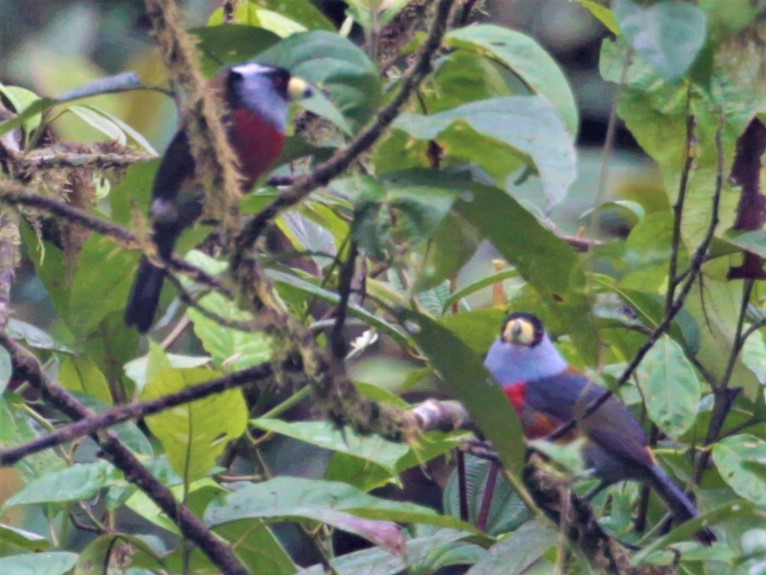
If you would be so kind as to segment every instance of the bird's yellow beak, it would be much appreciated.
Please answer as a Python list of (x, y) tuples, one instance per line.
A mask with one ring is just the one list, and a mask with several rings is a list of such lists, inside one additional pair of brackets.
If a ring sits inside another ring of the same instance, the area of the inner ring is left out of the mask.
[(532, 345), (535, 340), (535, 328), (530, 321), (520, 318), (516, 318), (507, 322), (503, 331), (503, 339), (508, 342), (525, 345)]
[(315, 90), (303, 79), (296, 77), (292, 77), (289, 81), (287, 91), (288, 97), (291, 101), (303, 99), (312, 96)]

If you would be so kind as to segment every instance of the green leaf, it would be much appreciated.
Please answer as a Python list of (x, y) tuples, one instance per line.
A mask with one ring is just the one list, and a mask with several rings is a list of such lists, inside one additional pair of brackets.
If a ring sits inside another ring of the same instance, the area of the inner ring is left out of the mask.
[(73, 105), (68, 107), (66, 111), (77, 116), (86, 123), (105, 136), (109, 140), (114, 141), (123, 146), (127, 145), (127, 139), (124, 131), (108, 118), (100, 113), (97, 109), (89, 106)]
[(4, 347), (0, 352), (0, 395), (2, 395), (11, 379), (14, 369), (10, 355)]
[(0, 573), (7, 575), (64, 575), (76, 564), (78, 557), (77, 553), (63, 552), (45, 552), (38, 553), (15, 555), (0, 558)]
[[(149, 471), (168, 487), (177, 500), (184, 500), (188, 508), (197, 515), (201, 515), (203, 511), (214, 497), (225, 491), (223, 488), (209, 478), (203, 478), (184, 486), (182, 479), (174, 473), (164, 458), (149, 460), (150, 465), (145, 465)], [(157, 505), (144, 491), (135, 490), (126, 501), (126, 506), (145, 520), (161, 527), (174, 534), (180, 535), (177, 523), (163, 511)]]
[[(173, 408), (146, 418), (147, 425), (163, 445), (174, 470), (188, 482), (205, 476), (215, 467), (218, 456), (222, 454), (229, 441), (237, 438), (245, 432), (247, 423), (247, 408), (241, 390), (233, 389)], [(205, 369), (175, 370), (170, 369), (162, 372), (148, 384), (142, 395), (142, 400), (147, 401), (182, 390), (192, 385), (211, 380), (219, 375), (214, 371)]]
[(504, 280), (518, 277), (519, 273), (514, 269), (507, 269), (484, 277), (457, 290), (451, 294), (444, 307), (444, 312), (449, 307), (457, 303), (462, 299), (480, 290), (491, 286)]
[[(481, 165), (485, 161), (499, 161), (506, 154), (511, 158), (516, 155), (535, 167), (541, 178), (544, 193), (550, 205), (560, 202), (565, 196), (576, 175), (575, 154), (572, 140), (548, 100), (539, 96), (514, 96), (469, 103), (453, 109), (431, 115), (407, 113), (401, 115), (392, 125), (417, 139), (434, 141), (450, 128), (454, 128), (456, 139), (451, 145), (463, 140), (466, 153), (474, 146), (470, 134), (465, 132), (466, 127), (506, 147), (496, 149), (490, 158), (472, 158)], [(516, 166), (508, 164), (505, 175)], [(502, 174), (495, 170), (493, 174), (496, 178)]]
[(741, 434), (728, 437), (715, 444), (712, 451), (713, 459), (721, 476), (732, 488), (737, 494), (753, 502), (761, 507), (766, 506), (766, 483), (763, 479), (766, 475), (766, 441), (752, 435)]
[(701, 391), (701, 385), (694, 368), (685, 355), (679, 344), (666, 335), (655, 343), (639, 366), (637, 372), (638, 383), (644, 397), (649, 418), (664, 432), (672, 438), (677, 439), (693, 424), (697, 415)]
[[(688, 540), (700, 529), (728, 520), (740, 520), (756, 512), (753, 504), (741, 499), (729, 501), (695, 518), (683, 523), (664, 536), (657, 539), (634, 555), (631, 562), (636, 565), (642, 562), (655, 552), (678, 542)], [(724, 551), (719, 557), (724, 557), (728, 554)], [(759, 518), (762, 523), (763, 518)]]
[(469, 572), (470, 575), (491, 575), (499, 573), (506, 575), (520, 575), (533, 568), (536, 563), (541, 560), (548, 550), (559, 541), (559, 532), (548, 522), (537, 519), (523, 525), (509, 536), (498, 543), (492, 546), (487, 556), (475, 564)]
[[(343, 555), (330, 561), (333, 568), (341, 575), (396, 575), (406, 571), (415, 574), (424, 573), (432, 573), (430, 569), (419, 570), (429, 564), (434, 550), (440, 547), (457, 541), (466, 537), (466, 533), (449, 529), (441, 529), (434, 534), (407, 541), (407, 559), (403, 558), (378, 548), (373, 548)], [(327, 572), (322, 565), (316, 565), (304, 570), (299, 571), (298, 575), (322, 575)]]
[(311, 2), (307, 0), (258, 0), (255, 2), (249, 0), (249, 3), (279, 13), (300, 23), (310, 30), (319, 29), (335, 32), (335, 27), (329, 19)]
[(61, 366), (58, 377), (61, 385), (68, 390), (87, 394), (108, 405), (113, 403), (109, 385), (104, 375), (88, 357), (83, 355), (76, 355), (65, 359)]
[(756, 230), (742, 233), (723, 238), (726, 242), (746, 251), (766, 258), (766, 230)]
[(674, 82), (683, 77), (692, 65), (705, 42), (707, 28), (705, 12), (692, 4), (678, 0), (671, 0), (647, 6), (642, 6), (629, 0), (614, 0), (614, 11), (622, 32), (639, 55), (651, 63), (662, 77), (669, 82)]
[[(22, 114), (30, 107), (40, 100), (39, 96), (33, 92), (23, 88), (15, 86), (5, 86), (0, 82), (0, 94), (4, 95), (10, 103), (13, 111), (18, 114)], [(42, 114), (35, 114), (27, 117), (25, 114), (26, 119), (21, 124), (27, 137), (38, 128), (42, 120)], [(3, 125), (0, 125), (1, 130)]]
[(766, 384), (766, 346), (764, 342), (763, 334), (759, 331), (757, 331), (748, 337), (744, 344), (742, 351), (742, 362), (757, 378), (760, 384)]
[(31, 347), (38, 349), (56, 351), (68, 354), (76, 353), (74, 349), (57, 340), (49, 333), (29, 323), (11, 317), (8, 324), (8, 333), (14, 340), (23, 341)]
[(385, 468), (392, 476), (397, 470), (397, 463), (410, 451), (406, 444), (392, 442), (375, 435), (359, 435), (349, 428), (339, 428), (334, 424), (328, 421), (314, 421), (286, 422), (281, 420), (260, 418), (251, 421), (252, 424), (261, 429), (288, 436), (323, 448), (348, 454), (365, 460)]
[[(0, 398), (0, 447), (10, 447), (36, 439), (40, 436), (39, 424), (32, 419), (26, 407), (27, 403), (25, 399), (11, 391), (7, 391)], [(26, 457), (17, 463), (15, 467), (26, 481), (32, 481), (65, 467), (65, 462), (52, 450), (46, 450)]]
[[(280, 38), (272, 32), (263, 28), (258, 24), (249, 25), (243, 24), (221, 24), (192, 29), (190, 32), (199, 38), (199, 46), (204, 56), (203, 61), (203, 70), (207, 76), (211, 76), (223, 65), (230, 65), (248, 61), (261, 52), (269, 48), (278, 42)], [(223, 10), (219, 9), (211, 17), (211, 24), (217, 15)], [(240, 3), (241, 10), (247, 3)]]
[(484, 56), (479, 47), (468, 45), (466, 50), (455, 50), (436, 60), (433, 81), (435, 89), (422, 94), (424, 104), (423, 108), (432, 114), (453, 108), (469, 102), (514, 95), (530, 95), (530, 90), (492, 59)]
[(0, 124), (0, 137), (4, 134), (55, 105), (102, 94), (115, 93), (144, 88), (137, 74), (133, 72), (129, 72), (102, 78), (62, 94), (54, 98), (40, 98), (27, 107), (21, 115)]
[(599, 3), (595, 0), (574, 0), (584, 7), (597, 19), (614, 35), (620, 35), (621, 31), (615, 15), (611, 9)]
[(228, 541), (232, 546), (238, 558), (249, 568), (251, 572), (260, 575), (294, 575), (298, 569), (291, 557), (278, 539), (264, 521), (256, 519), (236, 521), (217, 526), (214, 531), (216, 535)]
[(575, 139), (579, 126), (579, 118), (574, 95), (568, 82), (558, 65), (548, 52), (539, 45), (533, 38), (514, 30), (490, 24), (479, 24), (450, 31), (445, 38), (445, 46), (474, 51), (485, 57), (495, 60), (514, 73), (534, 93), (545, 97), (551, 101), (571, 137)]
[(135, 255), (126, 250), (110, 238), (96, 234), (92, 234), (81, 250), (71, 286), (69, 306), (66, 315), (68, 328), (78, 337), (84, 337), (90, 334), (108, 314), (124, 309), (129, 292), (134, 269)]
[(83, 464), (76, 464), (62, 470), (48, 473), (32, 481), (5, 501), (3, 510), (18, 505), (24, 505), (50, 503), (59, 503), (86, 500), (95, 496), (99, 491), (115, 479), (115, 468), (104, 460), (93, 463)]
[(564, 241), (543, 226), (515, 200), (498, 189), (471, 183), (469, 190), (456, 204), (455, 209), (482, 233), (536, 290), (546, 304), (551, 314), (556, 316), (574, 340), (581, 355), (590, 363), (595, 363), (597, 355), (597, 335), (591, 312), (590, 302), (585, 290), (586, 281), (584, 269), (572, 248)]
[(206, 366), (212, 362), (208, 356), (190, 356), (168, 353), (158, 344), (150, 340), (148, 354), (132, 360), (124, 365), (125, 375), (136, 384), (137, 395), (141, 393), (149, 381), (153, 380), (161, 371), (172, 368), (181, 369), (188, 369)]
[[(364, 52), (347, 39), (326, 30), (294, 34), (258, 56), (259, 61), (288, 68), (293, 74), (310, 82), (328, 93), (332, 103), (349, 122), (352, 129), (357, 129), (366, 122), (378, 108), (381, 100), (382, 88), (377, 68)], [(312, 101), (321, 101), (321, 98), (312, 98), (305, 101), (304, 106), (311, 110)], [(320, 114), (320, 110), (312, 110)]]
[[(496, 536), (516, 529), (531, 518), (532, 514), (508, 481), (503, 476), (498, 475), (487, 517), (485, 532)], [(481, 512), (489, 473), (492, 466), (497, 466), (497, 462), (492, 462), (471, 456), (466, 456), (465, 461), (467, 496), (468, 520), (471, 524), (475, 524)], [(460, 496), (458, 484), (458, 471), (454, 469), (443, 492), (443, 505), (445, 512), (456, 517), (460, 517)]]
[(10, 547), (38, 553), (49, 548), (51, 544), (46, 538), (36, 533), (8, 525), (0, 524), (0, 544), (5, 548)]
[[(205, 350), (211, 354), (219, 368), (233, 371), (247, 368), (267, 362), (272, 356), (272, 347), (271, 338), (263, 332), (255, 331), (245, 331), (224, 326), (217, 321), (204, 315), (193, 307), (187, 312), (194, 326), (194, 332), (201, 341)], [(217, 313), (227, 319), (245, 322), (252, 319), (252, 314), (238, 309), (233, 302), (218, 292), (213, 292), (206, 295), (199, 300), (200, 305)]]
[(525, 452), (525, 442), (520, 422), (500, 387), (496, 384), (478, 356), (451, 331), (423, 315), (410, 311), (402, 311), (400, 319), (434, 367), (439, 371), (451, 395), (461, 401), (470, 413), (472, 421), (476, 423), (498, 452), (509, 480), (517, 491), (526, 495), (521, 478)]
[(449, 330), (454, 334), (479, 357), (484, 357), (492, 344), (499, 334), (503, 322), (507, 314), (503, 309), (493, 307), (461, 313), (439, 319), (438, 323)]
[[(283, 272), (267, 268), (266, 273), (271, 279), (281, 286), (280, 289), (294, 289), (332, 304), (337, 304), (340, 299), (337, 293), (332, 292), (299, 277)], [(376, 316), (356, 304), (349, 304), (349, 314), (361, 319), (371, 327), (378, 328), (402, 345), (408, 345), (408, 339), (398, 328), (384, 319)]]
[(260, 483), (248, 485), (236, 491), (217, 498), (206, 509), (204, 519), (207, 524), (213, 526), (245, 518), (258, 518), (280, 521), (290, 520), (299, 521), (311, 520), (324, 522), (346, 530), (353, 525), (346, 523), (348, 516), (367, 519), (412, 523), (422, 523), (473, 531), (473, 527), (454, 518), (439, 515), (432, 509), (411, 503), (391, 501), (375, 497), (343, 483), (283, 476)]

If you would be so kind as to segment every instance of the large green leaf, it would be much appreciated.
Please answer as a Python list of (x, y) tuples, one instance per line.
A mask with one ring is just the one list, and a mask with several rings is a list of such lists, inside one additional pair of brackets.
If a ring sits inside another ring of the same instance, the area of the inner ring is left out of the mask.
[[(496, 142), (494, 154), (471, 158), (482, 165), (486, 162), (492, 162), (492, 166), (486, 165), (498, 177), (497, 169), (492, 169), (505, 155), (511, 158), (518, 156), (528, 161), (539, 173), (546, 198), (551, 205), (563, 200), (576, 175), (575, 154), (572, 140), (548, 99), (538, 96), (514, 96), (469, 103), (446, 111), (431, 115), (404, 113), (392, 125), (417, 139), (435, 140), (451, 128), (450, 133), (454, 138), (444, 147), (462, 148), (459, 152), (469, 154), (476, 144), (475, 138), (466, 127)], [(507, 172), (516, 166), (509, 164)]]
[(101, 94), (116, 93), (144, 88), (136, 72), (127, 72), (113, 76), (101, 78), (87, 84), (66, 92), (54, 98), (41, 98), (28, 104), (21, 114), (0, 124), (0, 136), (54, 106)]
[[(376, 67), (364, 52), (347, 39), (337, 34), (323, 31), (293, 34), (259, 55), (258, 60), (284, 67), (327, 92), (330, 100), (337, 109), (347, 120), (351, 129), (356, 129), (366, 122), (378, 107), (381, 99), (381, 84), (379, 75)], [(327, 115), (327, 110), (313, 106), (322, 99), (317, 96), (304, 102), (305, 107), (321, 115)]]
[[(427, 567), (431, 562), (434, 551), (444, 546), (449, 545), (467, 537), (467, 533), (462, 532), (451, 529), (442, 529), (433, 534), (406, 541), (408, 553), (406, 558), (395, 555), (377, 547), (343, 555), (334, 559), (330, 563), (335, 571), (340, 575), (397, 575), (404, 572), (416, 574), (423, 573), (433, 573)], [(316, 565), (299, 572), (299, 575), (322, 575), (327, 572), (322, 565)]]
[[(33, 419), (28, 410), (27, 401), (22, 397), (6, 389), (6, 391), (0, 398), (0, 447), (11, 447), (38, 438), (41, 434), (38, 423)], [(16, 464), (15, 468), (27, 482), (40, 478), (45, 477), (52, 472), (65, 468), (65, 461), (51, 449), (27, 456)]]
[[(203, 72), (210, 77), (223, 65), (237, 64), (251, 59), (260, 52), (267, 49), (277, 43), (280, 38), (274, 33), (261, 27), (259, 22), (249, 25), (245, 22), (238, 24), (222, 24), (216, 21), (215, 25), (190, 30), (199, 40), (199, 46), (203, 55), (202, 62)], [(211, 25), (215, 19), (215, 13), (211, 18)], [(220, 8), (217, 12), (221, 12)]]
[(556, 544), (559, 538), (559, 532), (552, 527), (550, 523), (537, 520), (526, 523), (509, 536), (492, 547), (488, 556), (478, 562), (469, 570), (468, 575), (493, 575), (499, 573), (506, 575), (520, 575), (527, 572), (536, 562), (540, 561), (549, 549)]
[(739, 495), (762, 507), (766, 506), (766, 452), (766, 442), (761, 438), (746, 434), (741, 434), (728, 437), (715, 444), (712, 451), (713, 459), (721, 476), (732, 488)]
[(55, 552), (49, 552), (14, 555), (0, 558), (0, 572), (6, 575), (63, 575), (69, 572), (72, 567), (76, 564), (78, 557), (77, 553), (59, 551)]
[(208, 524), (214, 526), (246, 518), (259, 518), (280, 521), (320, 521), (347, 530), (354, 526), (351, 517), (366, 519), (407, 523), (422, 523), (473, 531), (473, 527), (454, 518), (440, 515), (433, 510), (416, 504), (386, 500), (372, 496), (344, 483), (283, 476), (260, 483), (250, 485), (215, 499), (206, 509), (204, 519)]
[(28, 551), (39, 552), (48, 549), (51, 545), (49, 541), (43, 536), (36, 533), (8, 525), (0, 524), (0, 544), (5, 548), (14, 548)]
[[(702, 528), (706, 528), (728, 520), (739, 523), (749, 516), (758, 515), (757, 519), (759, 526), (763, 521), (763, 514), (757, 512), (754, 505), (750, 502), (742, 499), (737, 499), (727, 502), (695, 518), (683, 523), (664, 536), (658, 538), (635, 554), (631, 560), (634, 565), (641, 563), (649, 557), (651, 563), (653, 558), (649, 556), (657, 551), (668, 548), (671, 544), (691, 539), (695, 533)], [(712, 548), (717, 552), (714, 556), (717, 561), (724, 561), (729, 558), (731, 548), (723, 545), (718, 549)], [(671, 556), (666, 559), (672, 561), (678, 556), (673, 551)]]
[[(193, 324), (195, 333), (205, 349), (214, 359), (217, 366), (221, 369), (236, 371), (261, 364), (269, 360), (272, 355), (271, 338), (265, 333), (253, 330), (249, 331), (227, 327), (191, 307), (187, 312)], [(212, 292), (201, 298), (199, 303), (203, 308), (211, 310), (229, 320), (245, 322), (252, 319), (252, 314), (239, 310), (233, 302), (218, 292)]]
[(73, 391), (87, 394), (106, 404), (112, 404), (112, 398), (109, 385), (103, 373), (85, 355), (76, 355), (65, 359), (61, 366), (59, 373), (59, 383), (66, 389)]
[(248, 519), (220, 525), (214, 529), (216, 535), (228, 541), (241, 561), (254, 573), (261, 575), (293, 575), (298, 569), (280, 541), (264, 521), (257, 519)]
[(678, 0), (669, 0), (647, 6), (643, 6), (628, 0), (614, 0), (614, 11), (621, 30), (638, 54), (652, 64), (663, 78), (669, 81), (675, 81), (684, 76), (695, 60), (705, 41), (707, 28), (705, 12), (692, 4)]
[[(203, 477), (215, 467), (218, 456), (222, 454), (229, 441), (237, 438), (245, 432), (247, 421), (247, 407), (240, 389), (234, 389), (173, 408), (146, 418), (147, 424), (155, 436), (161, 441), (174, 470), (188, 482)], [(185, 370), (172, 369), (163, 371), (147, 385), (142, 395), (144, 401), (155, 399), (184, 389), (192, 385), (210, 380), (218, 376), (215, 371), (200, 368)]]
[(29, 483), (5, 501), (3, 510), (16, 505), (25, 505), (47, 503), (59, 503), (91, 499), (102, 489), (115, 479), (116, 469), (110, 464), (104, 461), (99, 461), (94, 463), (77, 464), (62, 470), (48, 473)]
[(314, 421), (286, 422), (281, 420), (260, 418), (252, 420), (252, 424), (263, 430), (284, 435), (307, 442), (322, 448), (345, 453), (365, 460), (385, 468), (391, 474), (396, 474), (398, 461), (408, 453), (409, 449), (406, 444), (392, 442), (375, 435), (362, 436), (347, 428), (340, 429), (330, 421)]
[(91, 333), (106, 316), (114, 311), (123, 310), (129, 293), (134, 268), (135, 256), (118, 245), (114, 240), (94, 233), (86, 242), (81, 251), (71, 286), (67, 325), (76, 336), (83, 337)]
[(545, 50), (531, 37), (514, 30), (490, 24), (479, 24), (451, 31), (445, 38), (445, 44), (450, 47), (474, 51), (485, 57), (491, 58), (505, 66), (515, 74), (535, 93), (546, 97), (551, 101), (570, 135), (575, 139), (579, 126), (579, 119), (575, 99), (568, 81), (551, 55)]
[(574, 340), (582, 356), (590, 363), (594, 363), (597, 353), (597, 335), (590, 308), (590, 302), (585, 290), (586, 281), (585, 272), (574, 251), (565, 242), (543, 226), (515, 200), (497, 189), (473, 183), (468, 188), (471, 193), (462, 195), (454, 208), (483, 234), (536, 290), (545, 302), (552, 315), (556, 316)]
[(679, 438), (694, 422), (698, 412), (701, 389), (700, 381), (692, 364), (686, 357), (680, 345), (666, 335), (658, 341), (647, 354), (637, 370), (638, 383), (644, 397), (648, 415), (657, 426), (671, 438)]

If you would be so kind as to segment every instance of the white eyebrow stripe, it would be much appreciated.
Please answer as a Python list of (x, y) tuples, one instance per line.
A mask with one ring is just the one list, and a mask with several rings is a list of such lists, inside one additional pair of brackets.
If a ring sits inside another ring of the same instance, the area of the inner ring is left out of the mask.
[(243, 64), (232, 67), (235, 72), (243, 74), (248, 74), (252, 73), (255, 74), (264, 73), (273, 70), (273, 68), (269, 66), (266, 66), (256, 62), (252, 62)]

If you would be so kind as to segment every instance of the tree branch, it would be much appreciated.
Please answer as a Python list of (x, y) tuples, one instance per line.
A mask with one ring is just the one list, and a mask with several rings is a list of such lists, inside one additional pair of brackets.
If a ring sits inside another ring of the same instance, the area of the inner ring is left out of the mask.
[(146, 12), (152, 24), (155, 37), (160, 48), (172, 82), (185, 90), (187, 96), (185, 108), (183, 127), (186, 133), (196, 170), (206, 192), (205, 207), (214, 218), (222, 222), (225, 228), (234, 225), (233, 210), (235, 206), (234, 200), (239, 197), (241, 177), (236, 168), (236, 156), (228, 139), (222, 120), (226, 111), (220, 94), (210, 88), (199, 70), (199, 57), (195, 42), (183, 27), (175, 0), (145, 0)]
[(438, 0), (434, 17), (426, 40), (415, 55), (415, 61), (402, 78), (402, 87), (392, 101), (378, 111), (376, 118), (366, 125), (348, 145), (338, 151), (328, 160), (319, 166), (309, 175), (297, 179), (290, 188), (281, 192), (279, 197), (257, 215), (251, 219), (237, 239), (232, 269), (236, 270), (241, 264), (245, 254), (261, 235), (269, 224), (279, 213), (300, 203), (314, 190), (325, 185), (348, 168), (359, 156), (370, 149), (399, 114), (404, 105), (416, 91), (432, 70), (432, 57), (440, 47), (448, 26), (449, 17), (454, 0)]
[(134, 403), (111, 408), (99, 413), (91, 415), (60, 428), (54, 432), (9, 449), (0, 450), (0, 466), (14, 464), (31, 454), (63, 444), (129, 420), (141, 418), (187, 403), (235, 388), (240, 387), (266, 379), (273, 375), (273, 368), (268, 364), (262, 364), (186, 388), (182, 390), (150, 401)]
[[(184, 536), (196, 544), (225, 575), (250, 575), (249, 571), (244, 567), (228, 544), (214, 535), (201, 520), (184, 505), (177, 501), (170, 490), (144, 468), (138, 460), (112, 431), (102, 430), (94, 435), (94, 439), (100, 446), (104, 456), (123, 472), (127, 480), (136, 485), (149, 496), (166, 515), (177, 524)], [(7, 332), (0, 332), (0, 344), (10, 353), (16, 375), (27, 380), (53, 406), (74, 420), (87, 419), (95, 415), (69, 392), (61, 387), (42, 370), (36, 358), (12, 339)]]
[[(716, 176), (716, 185), (713, 197), (710, 222), (704, 238), (694, 253), (686, 280), (671, 307), (667, 311), (663, 319), (654, 330), (647, 340), (639, 349), (633, 359), (626, 368), (615, 385), (616, 390), (627, 382), (651, 348), (670, 328), (673, 320), (683, 307), (686, 300), (701, 271), (709, 247), (719, 222), (719, 213), (721, 194), (723, 187), (724, 175), (722, 137), (722, 121), (716, 133), (716, 148), (718, 152), (718, 170)], [(584, 419), (590, 416), (614, 394), (613, 390), (607, 390), (587, 406), (580, 418)], [(578, 423), (574, 420), (570, 420), (552, 433), (546, 438), (552, 441), (559, 439), (574, 429)]]

